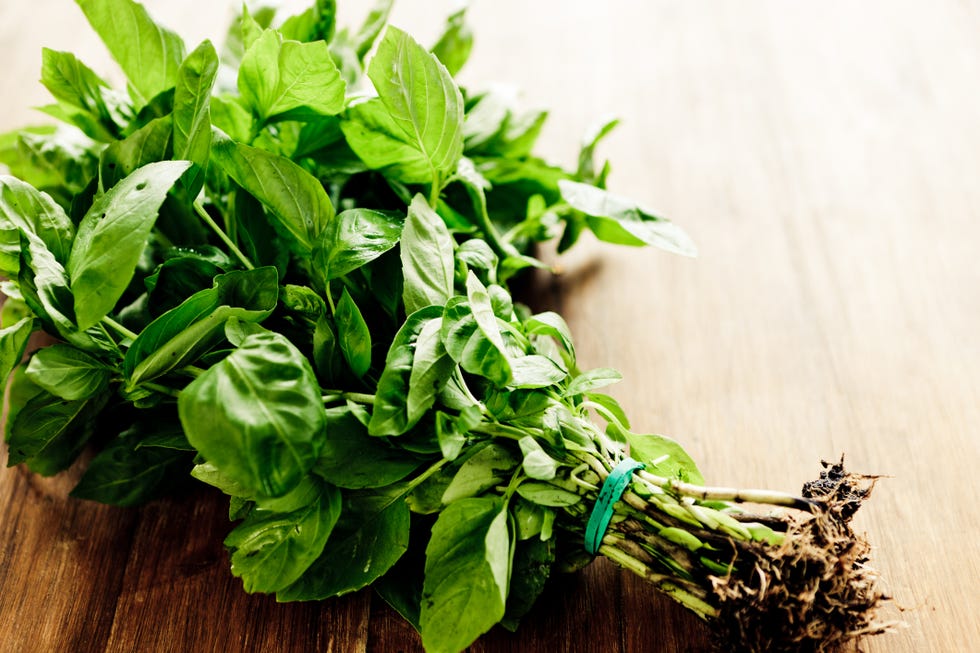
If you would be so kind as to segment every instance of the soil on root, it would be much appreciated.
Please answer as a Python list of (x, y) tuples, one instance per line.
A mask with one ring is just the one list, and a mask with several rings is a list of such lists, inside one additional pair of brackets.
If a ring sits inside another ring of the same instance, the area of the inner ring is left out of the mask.
[(782, 543), (775, 546), (762, 545), (743, 550), (735, 564), (740, 571), (724, 578), (713, 578), (714, 590), (719, 600), (720, 614), (715, 621), (716, 647), (719, 651), (744, 652), (826, 652), (843, 650), (847, 644), (863, 636), (884, 632), (889, 626), (876, 621), (877, 608), (886, 598), (876, 586), (877, 574), (869, 564), (870, 544), (863, 538), (855, 534), (849, 524), (850, 519), (871, 492), (877, 477), (849, 473), (843, 468), (843, 459), (838, 464), (825, 463), (819, 479), (804, 485), (803, 495), (821, 502), (823, 507), (811, 515), (802, 515), (793, 519)]

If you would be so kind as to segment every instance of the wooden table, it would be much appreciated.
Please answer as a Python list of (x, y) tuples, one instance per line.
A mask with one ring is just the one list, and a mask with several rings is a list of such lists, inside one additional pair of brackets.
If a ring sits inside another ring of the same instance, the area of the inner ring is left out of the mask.
[[(610, 188), (641, 198), (684, 226), (701, 245), (695, 262), (652, 251), (627, 251), (590, 243), (562, 262), (568, 272), (542, 292), (540, 300), (566, 313), (585, 366), (614, 365), (626, 376), (616, 393), (637, 425), (681, 438), (713, 483), (794, 490), (818, 472), (818, 461), (845, 453), (852, 469), (888, 475), (856, 522), (874, 544), (874, 559), (894, 600), (885, 617), (905, 620), (908, 627), (864, 643), (867, 652), (966, 652), (980, 642), (980, 481), (980, 38), (980, 10), (975, 2), (846, 2), (614, 2), (499, 0), (472, 7), (478, 45), (462, 81), (502, 80), (524, 88), (527, 103), (553, 109), (539, 149), (554, 160), (573, 162), (579, 133), (602, 114), (615, 113), (624, 121), (601, 151), (615, 162)], [(76, 472), (48, 480), (11, 468), (0, 472), (0, 651), (416, 651), (416, 635), (369, 592), (319, 605), (276, 605), (270, 598), (245, 596), (229, 573), (221, 540), (228, 527), (221, 498), (206, 493), (126, 511), (65, 498)], [(583, 574), (558, 581), (517, 637), (495, 630), (474, 646), (475, 651), (684, 651), (704, 648), (707, 632), (697, 620), (610, 565), (596, 564)], [(47, 101), (37, 80), (41, 44), (74, 51), (98, 70), (111, 70), (107, 57), (71, 0), (36, 0), (0, 6), (0, 129), (38, 121), (27, 108)], [(193, 44), (205, 36), (221, 37), (230, 2), (155, 0), (148, 7)], [(431, 43), (450, 1), (403, 0), (394, 21)], [(347, 0), (343, 17), (366, 11)]]

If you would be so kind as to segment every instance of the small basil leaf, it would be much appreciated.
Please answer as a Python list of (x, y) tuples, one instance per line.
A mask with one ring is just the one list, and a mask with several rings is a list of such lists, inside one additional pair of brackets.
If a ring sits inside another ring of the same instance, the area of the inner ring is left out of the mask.
[(361, 379), (370, 367), (371, 361), (371, 333), (357, 306), (345, 288), (341, 298), (337, 305), (334, 319), (337, 326), (339, 344), (345, 359), (356, 377)]
[(416, 342), (409, 382), (407, 401), (408, 423), (415, 424), (434, 403), (436, 398), (451, 376), (456, 364), (446, 350), (441, 339), (441, 319), (437, 318), (426, 323), (420, 332)]
[(410, 204), (401, 239), (401, 257), (404, 274), (403, 301), (408, 314), (430, 305), (442, 306), (453, 294), (453, 240), (445, 224), (436, 212), (432, 210), (421, 195), (416, 195)]
[(255, 509), (225, 538), (225, 545), (231, 550), (231, 573), (241, 578), (246, 592), (275, 592), (295, 582), (320, 555), (341, 513), (341, 494), (336, 488), (324, 485), (317, 500), (305, 507), (286, 513)]
[(650, 434), (638, 434), (627, 431), (623, 431), (614, 424), (610, 424), (608, 429), (619, 436), (624, 437), (630, 448), (630, 455), (635, 459), (647, 465), (647, 470), (654, 474), (669, 478), (673, 478), (698, 485), (704, 485), (704, 479), (695, 462), (677, 442), (665, 436)]
[(315, 272), (327, 281), (343, 276), (379, 257), (397, 244), (402, 232), (402, 220), (392, 214), (366, 209), (350, 209), (339, 214), (331, 221), (320, 235), (313, 249), (313, 264)]
[(573, 396), (589, 392), (616, 383), (622, 379), (622, 375), (616, 370), (609, 368), (596, 368), (585, 372), (584, 372), (575, 377), (569, 384), (566, 391), (566, 396)]
[(696, 256), (696, 247), (688, 235), (673, 223), (644, 210), (635, 202), (591, 185), (561, 179), (558, 183), (563, 199), (573, 208), (585, 214), (588, 226), (600, 240), (613, 243), (637, 246), (652, 245), (670, 252), (686, 256)]
[(173, 122), (173, 159), (192, 161), (197, 167), (181, 180), (186, 196), (193, 200), (204, 185), (204, 175), (209, 159), (211, 139), (211, 121), (210, 108), (211, 92), (217, 77), (219, 63), (216, 51), (210, 41), (203, 41), (183, 62), (178, 71), (174, 99)]
[(32, 357), (27, 369), (27, 375), (34, 383), (56, 396), (70, 401), (88, 398), (104, 390), (108, 385), (112, 370), (99, 360), (76, 348), (65, 344), (56, 344), (41, 349)]
[(385, 366), (378, 383), (369, 429), (370, 436), (403, 435), (413, 424), (409, 419), (407, 404), (410, 380), (417, 340), (424, 326), (430, 321), (439, 317), (442, 311), (438, 306), (429, 306), (410, 314), (395, 336), (386, 357)]
[[(0, 396), (2, 396), (6, 387), (8, 378), (16, 365), (21, 361), (34, 326), (34, 321), (32, 317), (25, 317), (13, 324), (0, 330)], [(4, 304), (12, 304), (11, 300), (7, 298)]]

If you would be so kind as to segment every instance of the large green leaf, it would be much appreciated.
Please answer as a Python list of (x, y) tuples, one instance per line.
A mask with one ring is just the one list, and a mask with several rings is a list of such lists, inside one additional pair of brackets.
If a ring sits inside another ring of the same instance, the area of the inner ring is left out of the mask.
[(285, 336), (271, 332), (248, 335), (237, 349), (198, 377), (180, 393), (178, 404), (181, 422), (192, 445), (222, 472), (254, 492), (272, 497), (281, 496), (298, 484), (315, 463), (326, 436), (326, 417), (318, 384), (306, 358)]
[(419, 150), (413, 137), (407, 135), (395, 121), (379, 97), (352, 104), (345, 113), (340, 126), (348, 145), (368, 168), (379, 171), (389, 177), (404, 183), (432, 183), (432, 168), (424, 153)]
[(182, 39), (175, 33), (156, 24), (142, 5), (132, 0), (76, 0), (94, 30), (101, 38), (113, 57), (123, 70), (129, 80), (133, 96), (138, 106), (143, 106), (159, 93), (173, 87), (176, 82), (178, 69), (184, 58), (184, 45)]
[(66, 267), (75, 299), (76, 320), (79, 328), (84, 330), (94, 325), (112, 310), (130, 281), (167, 192), (191, 163), (181, 161), (168, 161), (146, 165), (124, 179), (96, 201), (82, 220)]
[(254, 510), (225, 538), (225, 544), (231, 551), (231, 568), (234, 575), (242, 578), (245, 592), (275, 592), (293, 583), (320, 556), (341, 511), (341, 497), (339, 491), (331, 486), (323, 485), (318, 498), (308, 505), (286, 513), (266, 510)]
[(511, 538), (508, 532), (506, 507), (498, 497), (485, 497), (460, 500), (449, 505), (443, 510), (432, 529), (432, 536), (426, 551), (425, 575), (420, 622), (423, 644), (429, 653), (454, 653), (463, 650), (504, 616), (509, 583), (511, 559)]
[(29, 400), (17, 414), (8, 434), (8, 466), (24, 463), (34, 472), (44, 475), (51, 475), (66, 469), (77, 457), (94, 432), (95, 418), (105, 406), (108, 396), (105, 392), (83, 400), (67, 401), (43, 391)]
[(249, 271), (235, 271), (215, 277), (213, 287), (196, 293), (149, 324), (131, 345), (124, 360), (123, 371), (132, 387), (190, 363), (223, 339), (224, 325), (230, 317), (257, 323), (268, 316), (276, 306), (278, 295), (278, 275), (274, 267), (264, 267)]
[(430, 53), (405, 32), (389, 25), (368, 68), (368, 74), (382, 101), (394, 120), (428, 162), (434, 182), (454, 171), (462, 153), (463, 99), (450, 73), (434, 54)]
[(108, 385), (112, 371), (110, 367), (94, 357), (70, 345), (64, 344), (56, 344), (40, 350), (32, 357), (27, 369), (27, 375), (34, 383), (54, 395), (67, 400), (86, 399), (104, 390)]
[(188, 452), (166, 447), (141, 447), (138, 440), (117, 438), (105, 449), (93, 458), (81, 479), (71, 492), (71, 496), (119, 506), (136, 506), (153, 498), (162, 490), (172, 484), (175, 478), (184, 477), (190, 466), (190, 456)]
[(274, 30), (265, 30), (244, 54), (239, 70), (238, 87), (243, 98), (263, 120), (267, 120), (278, 116), (293, 119), (338, 114), (344, 107), (346, 86), (324, 40), (306, 43), (290, 40), (281, 41), (281, 35)]
[(409, 539), (410, 513), (407, 503), (402, 499), (393, 499), (385, 494), (369, 495), (356, 498), (347, 506), (325, 546), (323, 553), (296, 582), (277, 593), (277, 601), (321, 600), (355, 591), (367, 586), (385, 574), (401, 557), (408, 548)]
[(452, 237), (440, 216), (429, 206), (421, 195), (416, 195), (410, 204), (401, 239), (401, 256), (404, 278), (403, 297), (406, 313), (411, 313), (430, 305), (442, 306), (453, 294), (453, 272), (454, 262)]
[(222, 138), (215, 141), (212, 148), (212, 157), (232, 179), (266, 206), (277, 219), (278, 230), (287, 234), (299, 254), (308, 256), (320, 234), (334, 217), (334, 208), (321, 183), (297, 164), (286, 158), (270, 152)]
[(313, 471), (332, 484), (347, 489), (381, 488), (401, 480), (420, 466), (420, 462), (412, 457), (406, 456), (404, 450), (393, 447), (385, 440), (369, 436), (366, 427), (358, 420), (347, 406), (327, 409), (327, 425), (328, 435)]

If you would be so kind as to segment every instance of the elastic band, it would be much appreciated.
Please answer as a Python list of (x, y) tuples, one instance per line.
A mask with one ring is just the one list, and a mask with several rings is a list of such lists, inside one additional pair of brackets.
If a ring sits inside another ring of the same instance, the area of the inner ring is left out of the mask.
[(592, 555), (596, 555), (598, 551), (614, 512), (613, 506), (619, 500), (630, 483), (634, 470), (646, 468), (644, 464), (628, 457), (618, 464), (610, 473), (604, 482), (590, 516), (585, 533), (585, 548)]

